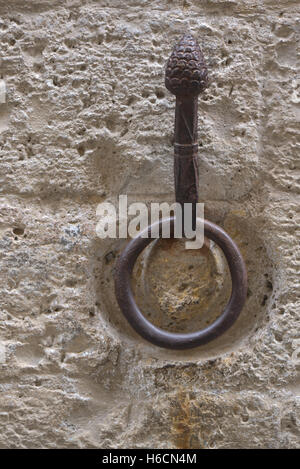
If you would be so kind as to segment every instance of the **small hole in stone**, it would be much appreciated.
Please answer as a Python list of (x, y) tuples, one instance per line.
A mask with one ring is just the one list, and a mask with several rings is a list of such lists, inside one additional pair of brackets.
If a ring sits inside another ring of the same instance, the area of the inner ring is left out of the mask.
[(114, 259), (115, 259), (115, 253), (112, 251), (111, 251), (105, 255), (105, 263), (108, 264)]
[(155, 93), (158, 99), (162, 99), (166, 96), (165, 95), (164, 91), (160, 90), (156, 90), (156, 91)]
[(17, 227), (13, 229), (13, 233), (17, 236), (22, 236), (24, 233), (24, 229), (20, 227)]
[(85, 149), (83, 145), (80, 145), (77, 149), (78, 152), (80, 156), (83, 156), (85, 152)]
[(129, 106), (135, 102), (135, 100), (134, 96), (130, 96), (127, 101), (127, 105)]
[(269, 290), (273, 290), (273, 285), (271, 281), (269, 280), (267, 280), (266, 285)]
[(70, 278), (71, 279), (66, 279), (65, 284), (67, 287), (71, 288), (75, 287), (75, 286), (77, 283), (76, 279)]
[(282, 340), (283, 340), (281, 335), (277, 332), (274, 332), (274, 336), (276, 341), (278, 342), (282, 342)]
[(261, 306), (265, 306), (266, 302), (267, 302), (268, 296), (266, 295), (265, 294), (261, 303)]

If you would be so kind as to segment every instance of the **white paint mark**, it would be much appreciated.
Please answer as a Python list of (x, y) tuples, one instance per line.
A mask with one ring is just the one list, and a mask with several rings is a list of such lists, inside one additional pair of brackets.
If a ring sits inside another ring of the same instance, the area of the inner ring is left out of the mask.
[(4, 80), (2, 79), (0, 79), (0, 102), (1, 104), (6, 103), (6, 84)]
[(0, 363), (5, 363), (6, 359), (6, 349), (4, 344), (0, 344)]

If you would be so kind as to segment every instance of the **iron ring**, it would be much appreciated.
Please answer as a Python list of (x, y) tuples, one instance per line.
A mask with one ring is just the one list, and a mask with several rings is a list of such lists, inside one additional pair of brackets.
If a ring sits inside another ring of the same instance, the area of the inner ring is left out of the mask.
[[(141, 312), (135, 301), (131, 287), (131, 277), (134, 265), (139, 255), (150, 242), (156, 238), (151, 238), (151, 229), (154, 225), (149, 226), (142, 232), (128, 243), (116, 263), (115, 276), (115, 289), (117, 301), (122, 312), (134, 330), (145, 339), (157, 346), (172, 349), (190, 349), (207, 343), (218, 337), (231, 327), (240, 314), (246, 299), (247, 291), (247, 274), (245, 264), (238, 248), (234, 242), (223, 229), (211, 222), (204, 220), (204, 235), (215, 242), (222, 249), (228, 264), (232, 281), (232, 290), (230, 299), (221, 315), (209, 326), (196, 332), (186, 333), (172, 333), (159, 328), (154, 325), (145, 318)], [(160, 232), (163, 224), (168, 222), (174, 229), (174, 217), (161, 220), (155, 224), (159, 224)], [(148, 230), (148, 239), (142, 236)]]

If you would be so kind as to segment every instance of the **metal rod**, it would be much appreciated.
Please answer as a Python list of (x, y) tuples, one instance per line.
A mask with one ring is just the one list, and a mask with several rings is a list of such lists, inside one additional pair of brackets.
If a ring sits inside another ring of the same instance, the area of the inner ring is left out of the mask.
[(186, 34), (174, 48), (172, 53), (167, 63), (165, 79), (165, 84), (168, 90), (176, 96), (175, 122), (174, 159), (175, 198), (181, 205), (184, 218), (184, 203), (192, 203), (192, 228), (195, 229), (196, 221), (196, 204), (199, 200), (198, 183), (198, 150), (197, 135), (198, 113), (198, 94), (202, 92), (206, 87), (208, 83), (208, 76), (206, 64), (201, 50), (197, 42), (190, 34)]

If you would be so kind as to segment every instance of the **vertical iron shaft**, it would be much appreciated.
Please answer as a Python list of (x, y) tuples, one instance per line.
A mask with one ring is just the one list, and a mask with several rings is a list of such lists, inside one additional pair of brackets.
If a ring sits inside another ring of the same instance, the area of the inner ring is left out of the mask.
[(176, 97), (175, 126), (174, 159), (174, 168), (175, 190), (176, 202), (181, 203), (183, 216), (184, 218), (184, 203), (192, 203), (192, 229), (196, 229), (196, 204), (199, 198), (198, 187), (198, 155), (197, 132), (197, 95), (190, 97)]
[(192, 36), (187, 33), (175, 47), (167, 63), (165, 82), (166, 86), (176, 97), (174, 159), (174, 169), (176, 201), (180, 203), (182, 207), (183, 219), (184, 221), (184, 203), (192, 203), (192, 229), (196, 228), (196, 205), (199, 195), (198, 190), (198, 155), (197, 132), (198, 104), (198, 94), (204, 90), (207, 85), (207, 70), (203, 55), (198, 44)]

